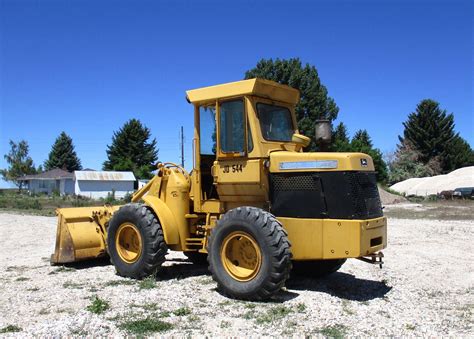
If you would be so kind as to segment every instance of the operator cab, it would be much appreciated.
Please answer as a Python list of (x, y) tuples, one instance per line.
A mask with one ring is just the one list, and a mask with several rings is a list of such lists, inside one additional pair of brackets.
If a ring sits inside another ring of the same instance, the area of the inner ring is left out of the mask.
[(233, 202), (242, 201), (255, 205), (260, 205), (268, 201), (268, 186), (262, 185), (264, 160), (268, 158), (270, 151), (281, 150), (299, 151), (308, 142), (304, 136), (298, 137), (294, 108), (299, 99), (299, 92), (293, 88), (270, 81), (259, 79), (252, 79), (187, 91), (187, 100), (195, 105), (195, 120), (192, 198), (195, 206), (208, 206), (201, 211), (223, 208), (222, 203), (226, 203), (226, 208), (231, 207)]

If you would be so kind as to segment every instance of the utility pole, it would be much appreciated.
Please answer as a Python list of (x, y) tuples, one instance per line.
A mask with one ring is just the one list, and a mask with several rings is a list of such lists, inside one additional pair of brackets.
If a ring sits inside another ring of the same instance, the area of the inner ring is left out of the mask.
[(183, 126), (181, 126), (181, 134), (180, 138), (181, 144), (181, 166), (184, 168), (185, 161), (184, 156), (184, 135)]

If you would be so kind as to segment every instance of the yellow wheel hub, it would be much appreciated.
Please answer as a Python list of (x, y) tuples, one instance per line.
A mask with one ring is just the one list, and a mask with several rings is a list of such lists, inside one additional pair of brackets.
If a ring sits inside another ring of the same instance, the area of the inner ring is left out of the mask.
[(230, 234), (224, 239), (220, 252), (221, 260), (226, 271), (235, 279), (239, 281), (251, 281), (258, 273), (262, 263), (262, 258), (260, 249), (257, 242), (255, 240), (250, 234), (242, 231), (237, 231)]
[(123, 261), (127, 263), (133, 263), (137, 261), (140, 257), (142, 252), (142, 239), (139, 231), (136, 226), (130, 223), (123, 223), (118, 229), (116, 236), (115, 243), (118, 254)]

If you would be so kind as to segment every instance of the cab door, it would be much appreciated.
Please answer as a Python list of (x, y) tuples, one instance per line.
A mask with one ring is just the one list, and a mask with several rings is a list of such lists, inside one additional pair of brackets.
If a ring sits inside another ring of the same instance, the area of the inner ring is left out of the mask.
[(249, 159), (248, 155), (253, 147), (252, 136), (249, 128), (245, 97), (236, 99), (219, 102), (217, 112), (218, 127), (217, 158), (213, 168), (214, 179), (219, 197), (219, 200), (227, 202), (245, 202), (260, 201), (264, 200), (264, 193), (261, 186), (261, 177), (262, 163), (261, 159)]

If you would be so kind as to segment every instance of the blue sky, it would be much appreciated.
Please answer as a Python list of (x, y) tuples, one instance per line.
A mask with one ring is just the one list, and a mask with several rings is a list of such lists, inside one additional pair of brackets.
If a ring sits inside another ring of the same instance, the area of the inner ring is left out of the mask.
[(209, 85), (238, 80), (262, 58), (298, 58), (317, 67), (321, 79), (340, 108), (339, 119), (347, 125), (351, 134), (359, 128), (366, 128), (378, 148), (385, 152), (393, 150), (403, 129), (402, 123), (422, 98), (433, 98), (455, 116), (456, 130), (474, 146), (473, 97), (473, 6), (471, 1), (452, 0), (352, 1), (132, 1), (0, 0), (0, 168), (7, 166), (2, 155), (8, 152), (8, 141), (24, 139), (29, 142), (31, 155), (36, 165), (43, 164), (56, 137), (64, 130), (72, 137), (84, 167), (100, 169), (113, 133), (129, 118), (139, 118), (151, 129), (158, 142), (160, 160), (179, 162), (179, 130), (181, 125), (185, 127), (187, 168), (191, 164), (192, 108), (185, 100), (185, 90)]

